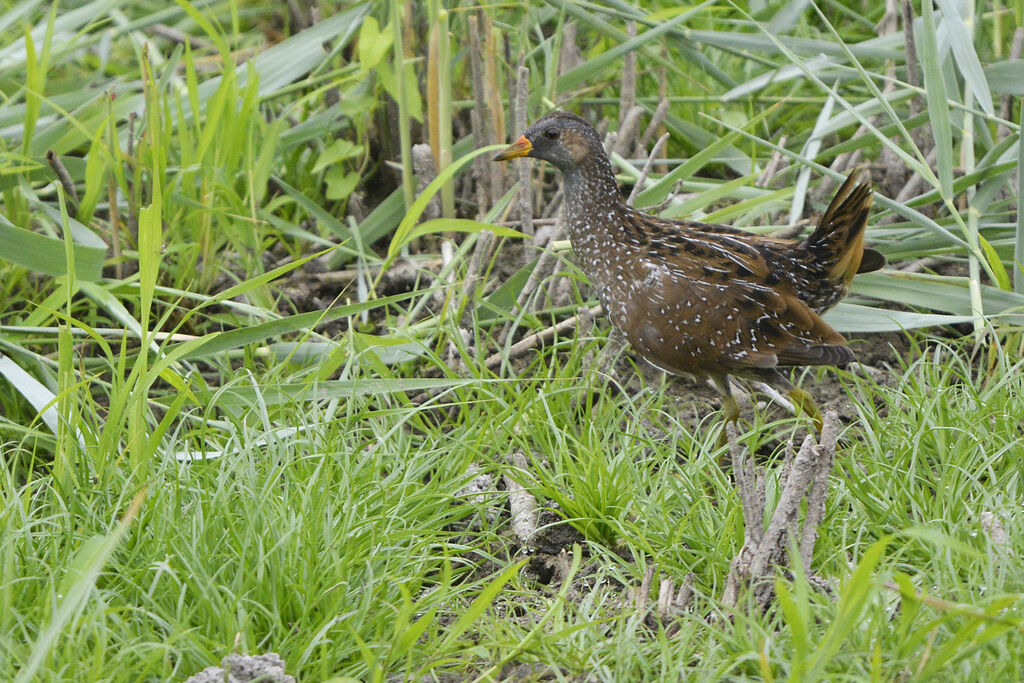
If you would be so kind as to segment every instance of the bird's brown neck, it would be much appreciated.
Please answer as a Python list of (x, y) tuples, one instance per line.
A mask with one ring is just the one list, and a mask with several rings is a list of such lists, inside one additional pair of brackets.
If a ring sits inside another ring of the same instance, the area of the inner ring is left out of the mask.
[[(563, 170), (564, 178), (564, 192), (565, 216), (571, 232), (579, 230), (586, 224), (593, 223), (590, 219), (595, 213), (616, 209), (623, 205), (623, 200), (610, 164), (602, 153), (591, 157), (579, 164)], [(570, 235), (575, 239), (577, 235)]]
[[(579, 252), (594, 250), (603, 251), (619, 248), (612, 245), (634, 248), (647, 243), (650, 239), (637, 218), (639, 214), (625, 203), (608, 160), (603, 153), (594, 155), (578, 165), (564, 170), (564, 190), (565, 220), (575, 249)], [(596, 260), (599, 254), (593, 253), (587, 256)]]

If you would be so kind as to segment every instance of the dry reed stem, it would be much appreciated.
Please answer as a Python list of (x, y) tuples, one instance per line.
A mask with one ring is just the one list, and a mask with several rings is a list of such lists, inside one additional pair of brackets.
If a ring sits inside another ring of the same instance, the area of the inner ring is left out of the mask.
[[(822, 432), (817, 443), (808, 435), (794, 456), (790, 450), (780, 473), (781, 489), (779, 500), (765, 529), (763, 525), (765, 494), (763, 475), (755, 469), (745, 448), (738, 443), (735, 424), (727, 423), (726, 431), (737, 487), (744, 514), (744, 545), (732, 562), (722, 601), (729, 607), (736, 607), (742, 588), (752, 589), (754, 598), (762, 609), (766, 609), (774, 596), (773, 577), (776, 567), (784, 567), (788, 561), (790, 543), (797, 542), (799, 555), (807, 575), (811, 576), (810, 563), (817, 534), (817, 527), (823, 517), (828, 475), (832, 469), (839, 430), (838, 415), (830, 410), (825, 416)], [(802, 501), (807, 498), (807, 511), (801, 529), (798, 523)]]
[[(636, 104), (636, 86), (637, 66), (636, 55), (635, 51), (629, 51), (623, 56), (622, 69), (622, 76), (620, 90), (619, 124), (620, 130), (626, 117)], [(634, 38), (637, 34), (637, 26), (635, 21), (628, 21), (626, 27), (627, 38)]]
[[(421, 143), (413, 145), (411, 151), (413, 170), (417, 178), (416, 195), (421, 195), (429, 184), (435, 179), (437, 174), (434, 155), (430, 145)], [(441, 204), (439, 194), (435, 194), (429, 201), (422, 215), (421, 222), (441, 217)]]
[(56, 175), (63, 189), (68, 209), (69, 214), (73, 216), (77, 215), (77, 210), (79, 201), (76, 188), (72, 179), (69, 173), (57, 154), (52, 150), (47, 150), (45, 157), (51, 168)]
[[(475, 147), (482, 147), (496, 141), (491, 125), (491, 119), (487, 111), (486, 92), (484, 85), (483, 48), (480, 36), (480, 28), (477, 16), (471, 14), (468, 18), (470, 44), (469, 48), (471, 81), (475, 107), (469, 112)], [(473, 161), (473, 172), (478, 181), (476, 194), (478, 206), (478, 215), (482, 216), (488, 210), (492, 187), (495, 182), (497, 167), (488, 160), (481, 157)]]
[(505, 361), (510, 361), (519, 357), (539, 345), (545, 343), (566, 332), (576, 327), (584, 321), (589, 320), (600, 314), (603, 309), (598, 305), (587, 309), (582, 309), (580, 313), (559, 323), (524, 338), (510, 347), (507, 354), (500, 351), (494, 354), (485, 360), (485, 367), (492, 370), (499, 366)]
[[(539, 513), (536, 500), (533, 495), (509, 475), (505, 474), (503, 478), (507, 488), (511, 517), (510, 526), (513, 532), (524, 547), (533, 547), (532, 539), (538, 529)], [(524, 472), (529, 471), (529, 463), (521, 449), (512, 453), (509, 459), (511, 465)]]
[(641, 136), (638, 144), (641, 149), (645, 149), (650, 142), (658, 132), (665, 120), (670, 104), (668, 100), (664, 98), (658, 101), (660, 102), (655, 110), (647, 127)]
[(634, 606), (637, 611), (642, 611), (646, 610), (650, 595), (650, 590), (654, 574), (657, 566), (653, 562), (648, 564), (643, 574), (640, 586), (632, 590)]
[[(531, 198), (531, 187), (530, 164), (527, 159), (520, 159), (515, 162), (520, 187), (517, 197), (519, 216), (524, 234), (534, 238), (535, 234), (533, 223), (533, 208)], [(527, 100), (529, 92), (529, 81), (530, 71), (526, 66), (522, 66), (517, 69), (516, 77), (515, 98), (513, 105), (513, 117), (520, 129), (525, 129), (527, 118)], [(528, 253), (524, 250), (524, 254)]]
[(645, 113), (644, 108), (638, 105), (634, 105), (629, 111), (625, 113), (622, 123), (617, 131), (615, 141), (612, 145), (611, 151), (625, 157), (632, 156), (632, 153), (635, 148), (639, 136), (641, 122)]
[(626, 203), (632, 206), (635, 199), (642, 189), (645, 182), (649, 174), (653, 167), (655, 160), (664, 148), (670, 136), (667, 132), (658, 139), (646, 161), (644, 166), (630, 193)]
[(581, 51), (577, 44), (576, 40), (578, 27), (575, 21), (565, 23), (562, 33), (562, 43), (559, 58), (558, 72), (560, 76), (583, 63), (584, 59)]
[(771, 183), (776, 175), (788, 164), (788, 157), (784, 156), (781, 151), (788, 140), (788, 136), (782, 135), (778, 142), (778, 148), (774, 149), (768, 163), (758, 178), (755, 184), (762, 187), (768, 187)]

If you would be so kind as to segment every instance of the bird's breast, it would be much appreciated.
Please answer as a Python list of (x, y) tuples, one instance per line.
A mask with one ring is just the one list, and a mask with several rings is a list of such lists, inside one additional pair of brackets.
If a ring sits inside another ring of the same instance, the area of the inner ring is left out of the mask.
[(648, 278), (649, 270), (640, 256), (640, 247), (617, 239), (606, 231), (598, 230), (579, 231), (572, 238), (574, 251), (579, 265), (595, 290), (609, 319), (618, 327), (624, 328), (629, 308), (638, 297), (648, 295), (653, 284)]

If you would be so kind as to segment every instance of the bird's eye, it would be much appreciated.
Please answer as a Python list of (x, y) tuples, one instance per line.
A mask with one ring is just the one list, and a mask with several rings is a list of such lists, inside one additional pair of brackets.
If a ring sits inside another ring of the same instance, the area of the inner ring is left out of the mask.
[(554, 140), (558, 139), (560, 133), (558, 129), (554, 127), (552, 127), (545, 130), (544, 133), (545, 137), (550, 140)]

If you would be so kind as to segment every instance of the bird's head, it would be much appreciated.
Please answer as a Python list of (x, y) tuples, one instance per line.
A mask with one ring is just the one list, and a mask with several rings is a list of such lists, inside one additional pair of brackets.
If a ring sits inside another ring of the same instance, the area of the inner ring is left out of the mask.
[(540, 119), (530, 126), (518, 140), (494, 157), (494, 161), (504, 161), (517, 158), (529, 157), (548, 161), (564, 172), (584, 164), (589, 159), (603, 157), (603, 149), (601, 139), (593, 127), (583, 118), (567, 112), (555, 112)]

